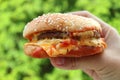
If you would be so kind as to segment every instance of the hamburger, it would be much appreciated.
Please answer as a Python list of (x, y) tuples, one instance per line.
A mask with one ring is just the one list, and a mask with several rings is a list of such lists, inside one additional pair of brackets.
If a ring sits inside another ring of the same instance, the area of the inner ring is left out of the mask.
[(45, 14), (34, 19), (25, 26), (23, 33), (23, 37), (24, 37), (30, 41), (24, 44), (24, 52), (29, 56), (36, 58), (40, 58), (59, 57), (79, 57), (92, 55), (100, 53), (105, 49), (106, 45), (105, 41), (104, 43), (104, 39), (102, 36), (102, 29), (99, 23), (92, 19), (76, 15), (68, 14), (69, 13), (64, 14), (60, 13), (53, 13), (49, 14)]

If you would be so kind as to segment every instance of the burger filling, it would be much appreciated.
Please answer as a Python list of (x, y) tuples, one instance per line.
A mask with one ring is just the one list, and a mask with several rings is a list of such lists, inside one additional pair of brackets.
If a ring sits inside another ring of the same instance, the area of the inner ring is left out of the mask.
[(92, 31), (78, 32), (67, 32), (52, 30), (54, 31), (50, 30), (52, 31), (44, 31), (38, 34), (35, 34), (32, 39), (33, 40), (37, 40), (50, 39), (65, 39), (69, 38), (77, 40), (89, 38), (100, 38), (100, 33), (96, 31)]
[(101, 44), (102, 43), (103, 43), (100, 37), (101, 37), (99, 32), (95, 31), (78, 32), (65, 32), (53, 30), (49, 31), (45, 31), (38, 34), (35, 34), (33, 37), (31, 42), (34, 42), (45, 50), (48, 55), (54, 57), (58, 55), (63, 55), (67, 53), (71, 50), (76, 50), (79, 48), (77, 47), (84, 46), (92, 46), (92, 47), (96, 46), (100, 46)]

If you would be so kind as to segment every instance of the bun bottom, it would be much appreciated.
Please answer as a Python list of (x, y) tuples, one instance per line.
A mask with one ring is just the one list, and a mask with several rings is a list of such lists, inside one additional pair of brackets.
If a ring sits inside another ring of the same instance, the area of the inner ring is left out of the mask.
[[(90, 46), (79, 46), (77, 50), (72, 50), (65, 54), (61, 54), (54, 57), (80, 57), (92, 55), (100, 53), (104, 50), (104, 47), (102, 47), (96, 46), (98, 47)], [(42, 50), (44, 49), (40, 47), (41, 46), (35, 45), (31, 44), (33, 45), (25, 45), (24, 48), (25, 54), (34, 58), (48, 58), (52, 57), (48, 55), (45, 51), (46, 50)]]

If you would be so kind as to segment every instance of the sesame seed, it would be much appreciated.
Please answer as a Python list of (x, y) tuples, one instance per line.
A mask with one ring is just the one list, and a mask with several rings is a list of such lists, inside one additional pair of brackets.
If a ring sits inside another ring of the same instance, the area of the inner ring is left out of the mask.
[(65, 27), (61, 30), (66, 31), (66, 27)]
[(42, 19), (44, 20), (42, 21), (46, 23), (48, 21), (46, 19)]
[(34, 29), (35, 33), (37, 30), (38, 29)]
[(40, 21), (41, 20), (37, 20), (36, 23), (39, 23)]
[(35, 18), (32, 20), (37, 20), (38, 18), (39, 17)]
[(83, 28), (79, 27), (79, 31), (80, 30)]
[(68, 26), (64, 27), (67, 29), (65, 30), (68, 30)]
[(61, 26), (59, 25), (55, 26), (58, 28)]
[(69, 22), (67, 21), (69, 20), (64, 20), (65, 23)]
[(74, 24), (71, 20), (71, 24), (73, 25), (70, 26), (74, 26)]
[(46, 22), (50, 23), (50, 19)]

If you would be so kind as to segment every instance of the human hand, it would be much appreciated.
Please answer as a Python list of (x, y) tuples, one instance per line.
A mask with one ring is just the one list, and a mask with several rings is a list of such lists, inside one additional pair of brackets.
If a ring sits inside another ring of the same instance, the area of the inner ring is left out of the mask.
[(105, 39), (106, 44), (107, 42), (107, 47), (104, 51), (103, 53), (95, 55), (85, 57), (77, 58), (50, 58), (50, 60), (53, 66), (57, 67), (58, 68), (70, 70), (79, 69), (83, 70), (85, 72), (95, 80), (120, 80), (120, 37), (117, 31), (109, 25), (98, 18), (90, 13), (86, 11), (80, 11), (78, 12), (72, 12), (72, 14), (86, 17), (92, 18), (99, 22), (101, 25), (103, 30), (103, 34)]

